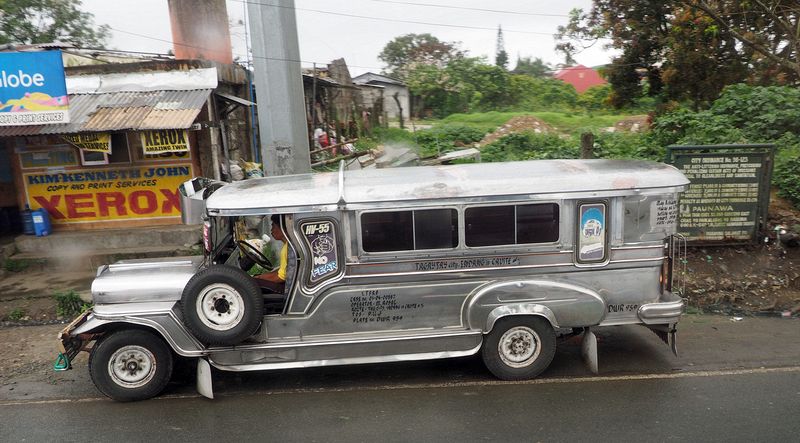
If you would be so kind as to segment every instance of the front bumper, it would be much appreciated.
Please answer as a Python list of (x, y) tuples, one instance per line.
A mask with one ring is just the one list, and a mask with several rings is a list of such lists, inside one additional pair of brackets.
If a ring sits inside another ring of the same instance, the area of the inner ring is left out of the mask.
[(658, 302), (645, 304), (639, 307), (637, 314), (638, 318), (645, 324), (649, 325), (654, 324), (673, 324), (678, 322), (685, 309), (686, 304), (683, 298), (678, 295), (665, 290)]
[(71, 363), (80, 351), (84, 350), (91, 338), (79, 334), (74, 336), (73, 332), (85, 322), (93, 310), (89, 309), (83, 313), (58, 333), (58, 346), (59, 354), (53, 368), (57, 371), (63, 371), (71, 369)]

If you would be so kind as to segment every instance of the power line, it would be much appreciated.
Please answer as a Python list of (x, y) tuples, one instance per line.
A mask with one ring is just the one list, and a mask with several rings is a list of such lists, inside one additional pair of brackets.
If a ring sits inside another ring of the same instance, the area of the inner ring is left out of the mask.
[(389, 0), (369, 0), (374, 2), (416, 6), (430, 7), (447, 9), (466, 10), (471, 11), (486, 12), (516, 15), (536, 16), (545, 17), (569, 17), (569, 15), (565, 14), (533, 13), (529, 12), (505, 10), (501, 10), (456, 6), (435, 4), (412, 2)]
[[(151, 40), (158, 41), (175, 45), (202, 50), (209, 50), (209, 48), (183, 43), (176, 43), (172, 41), (134, 32), (123, 30), (109, 26), (109, 29), (117, 32)], [(234, 56), (241, 57), (247, 59), (249, 64), (249, 57), (265, 60), (302, 63), (309, 65), (315, 64), (327, 65), (327, 62), (301, 60), (297, 59), (291, 59), (271, 57), (257, 56), (253, 55), (249, 56), (243, 54), (233, 53)], [(366, 69), (382, 69), (384, 68), (373, 66), (364, 66), (347, 64), (351, 67)], [(116, 52), (139, 53), (144, 53), (137, 51), (116, 51)], [(94, 49), (92, 48), (82, 48), (85, 49)]]
[[(495, 31), (497, 28), (489, 27), (450, 24), (399, 19), (395, 19), (382, 17), (369, 16), (306, 8), (300, 8), (264, 3), (256, 1), (240, 0), (232, 0), (230, 1), (256, 5), (272, 7), (324, 14), (351, 18), (398, 23), (454, 28), (462, 29), (485, 30)], [(511, 30), (504, 30), (507, 32), (534, 35), (540, 35), (553, 37), (554, 33), (537, 32), (533, 31)]]

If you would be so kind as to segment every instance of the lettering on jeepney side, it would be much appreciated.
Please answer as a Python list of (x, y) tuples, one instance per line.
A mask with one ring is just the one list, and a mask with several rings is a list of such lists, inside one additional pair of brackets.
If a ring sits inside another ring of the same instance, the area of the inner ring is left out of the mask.
[(352, 322), (357, 324), (376, 323), (397, 322), (403, 320), (404, 316), (411, 315), (414, 311), (424, 309), (424, 303), (402, 303), (398, 302), (396, 294), (390, 293), (383, 293), (379, 290), (364, 290), (358, 295), (354, 295), (349, 297), (352, 318)]
[(470, 269), (474, 269), (490, 267), (495, 267), (518, 266), (520, 262), (518, 257), (480, 257), (482, 258), (429, 261), (423, 261), (414, 263), (415, 271), (428, 271), (447, 270)]

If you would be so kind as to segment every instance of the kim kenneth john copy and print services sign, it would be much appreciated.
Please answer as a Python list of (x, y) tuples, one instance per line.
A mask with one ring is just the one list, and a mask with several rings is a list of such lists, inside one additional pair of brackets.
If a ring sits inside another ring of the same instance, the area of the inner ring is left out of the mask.
[(177, 190), (180, 185), (193, 177), (191, 166), (186, 164), (126, 167), (56, 172), (23, 173), (27, 201), (32, 209), (44, 208), (49, 213), (53, 224), (60, 224), (120, 220), (180, 217), (181, 213), (179, 194)]
[(44, 51), (42, 52), (18, 52), (0, 53), (0, 126), (42, 125), (69, 122), (68, 99), (61, 53), (60, 51)]

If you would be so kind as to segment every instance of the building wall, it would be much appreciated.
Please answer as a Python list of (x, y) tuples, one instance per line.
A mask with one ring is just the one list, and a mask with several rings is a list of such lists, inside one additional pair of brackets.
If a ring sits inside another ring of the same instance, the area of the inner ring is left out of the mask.
[(397, 94), (402, 108), (403, 119), (407, 122), (409, 118), (410, 106), (409, 92), (407, 87), (389, 84), (381, 84), (385, 87), (384, 94), (384, 108), (388, 119), (399, 119), (400, 111), (394, 98), (395, 94)]

